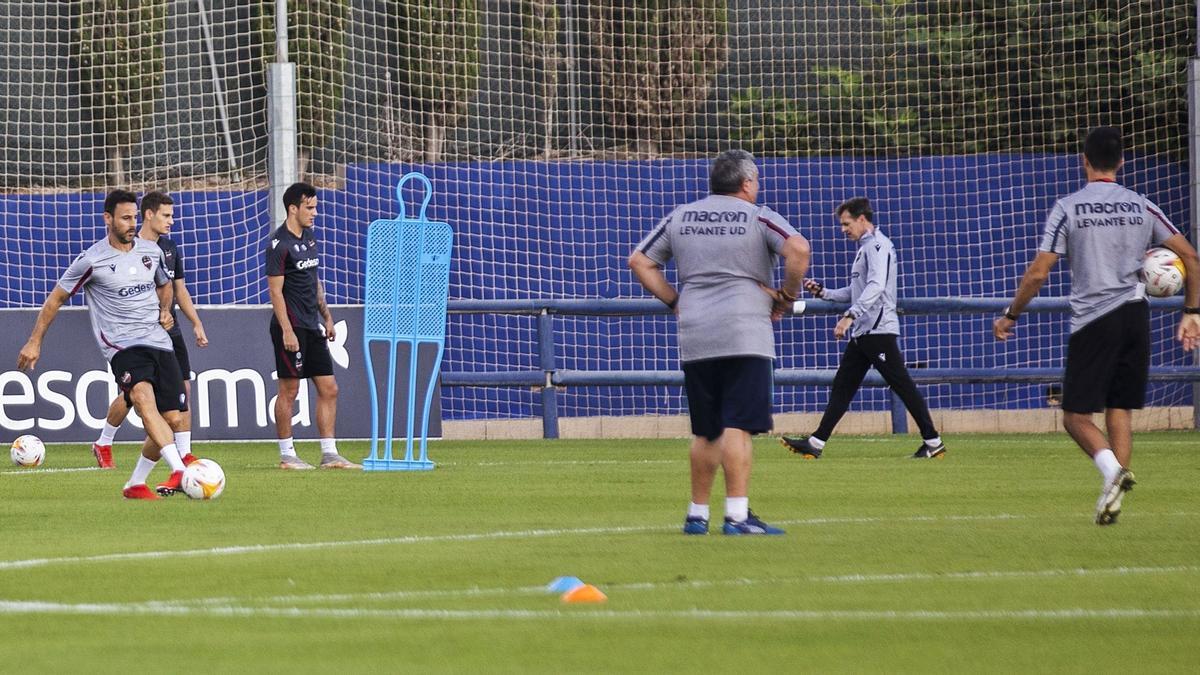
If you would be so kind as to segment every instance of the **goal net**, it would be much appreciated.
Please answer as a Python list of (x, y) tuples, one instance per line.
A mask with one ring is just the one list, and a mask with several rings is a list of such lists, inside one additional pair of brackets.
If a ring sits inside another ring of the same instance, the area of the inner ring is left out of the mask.
[[(329, 260), (322, 266), (330, 303), (361, 304), (366, 223), (397, 213), (393, 186), (409, 170), (425, 171), (436, 185), (430, 216), (457, 228), (451, 299), (646, 298), (624, 264), (634, 244), (671, 207), (706, 194), (707, 159), (723, 148), (744, 147), (760, 158), (763, 202), (781, 213), (814, 243), (812, 276), (834, 286), (846, 283), (854, 247), (838, 231), (832, 209), (849, 196), (868, 196), (899, 253), (901, 297), (1009, 297), (1035, 249), (1044, 218), (1054, 199), (1079, 187), (1081, 135), (1097, 124), (1120, 125), (1129, 145), (1122, 182), (1156, 201), (1175, 222), (1189, 230), (1186, 71), (1196, 29), (1191, 1), (970, 3), (942, 1), (695, 2), (315, 0), (289, 3), (288, 60), (296, 64), (299, 176), (321, 188), (319, 226)], [(34, 307), (77, 252), (103, 234), (99, 203), (111, 187), (168, 190), (175, 196), (193, 296), (201, 304), (259, 304), (268, 301), (259, 266), (261, 240), (270, 227), (266, 64), (277, 58), (273, 0), (0, 2), (1, 141), (0, 307)], [(1000, 369), (1062, 366), (1067, 329), (1064, 315), (1031, 315), (1021, 321), (1017, 341), (998, 346), (990, 337), (990, 315), (903, 316), (901, 346), (914, 368)], [(666, 317), (560, 317), (553, 319), (559, 369), (678, 370), (673, 321)], [(452, 314), (444, 368), (460, 373), (538, 369), (538, 317)], [(559, 400), (559, 416), (676, 414), (687, 410), (678, 387), (570, 387)], [(536, 417), (542, 413), (537, 391), (519, 387), (446, 387), (442, 415), (451, 420)], [(1040, 409), (1053, 404), (1046, 384), (923, 386), (933, 409)], [(787, 317), (776, 330), (782, 368), (834, 369), (840, 354), (829, 316)], [(1154, 366), (1191, 363), (1170, 338), (1174, 317), (1159, 313), (1154, 320)], [(819, 412), (828, 395), (825, 387), (779, 387), (777, 410)], [(1191, 386), (1156, 383), (1150, 405), (1189, 405)], [(886, 410), (886, 391), (863, 389), (854, 410)], [(1068, 279), (1060, 268), (1041, 296), (1065, 296)]]

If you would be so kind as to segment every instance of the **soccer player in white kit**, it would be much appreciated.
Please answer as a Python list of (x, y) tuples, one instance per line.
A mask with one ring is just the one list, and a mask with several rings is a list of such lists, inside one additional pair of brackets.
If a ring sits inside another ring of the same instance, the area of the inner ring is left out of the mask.
[[(1093, 129), (1085, 138), (1082, 162), (1087, 183), (1083, 188), (1057, 201), (1049, 213), (1038, 253), (1029, 266), (1009, 307), (993, 323), (994, 336), (1000, 341), (1008, 340), (1023, 309), (1036, 295), (1060, 257), (1067, 256), (1071, 275), (1070, 307), (1072, 316), (1064, 377), (1062, 405), (1064, 428), (1098, 468), (1104, 480), (1095, 511), (1095, 522), (1101, 526), (1115, 523), (1121, 510), (1123, 497), (1136, 483), (1130, 468), (1132, 445), (1132, 410), (1143, 408), (1149, 368), (1149, 309), (1138, 273), (1145, 253), (1152, 244), (1165, 246), (1179, 255), (1187, 268), (1185, 305), (1176, 335), (1186, 351), (1200, 346), (1200, 262), (1195, 249), (1152, 201), (1116, 183), (1116, 175), (1123, 163), (1123, 142), (1119, 130), (1108, 126)], [(1093, 413), (1104, 412), (1108, 437), (1092, 421)]]
[[(174, 443), (172, 427), (186, 402), (179, 368), (167, 330), (173, 323), (171, 312), (173, 297), (170, 278), (165, 270), (162, 250), (155, 244), (136, 236), (138, 203), (134, 193), (116, 189), (105, 198), (104, 216), (108, 236), (89, 247), (70, 265), (44, 303), (30, 337), (18, 356), (18, 369), (32, 369), (39, 360), (43, 338), (62, 305), (79, 290), (85, 291), (92, 328), (99, 348), (109, 362), (118, 386), (144, 423), (147, 433), (142, 453), (122, 493), (128, 499), (155, 499), (179, 491), (184, 466)], [(159, 458), (166, 459), (172, 472), (167, 480), (151, 491), (145, 483)]]

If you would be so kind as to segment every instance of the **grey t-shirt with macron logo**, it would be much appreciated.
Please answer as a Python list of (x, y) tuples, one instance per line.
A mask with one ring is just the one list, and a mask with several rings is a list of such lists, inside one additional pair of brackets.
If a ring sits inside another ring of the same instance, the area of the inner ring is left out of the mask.
[(771, 288), (779, 254), (786, 239), (798, 233), (783, 217), (769, 208), (726, 195), (711, 195), (703, 199), (678, 207), (662, 220), (638, 245), (637, 250), (662, 266), (672, 259), (676, 262), (679, 283), (678, 324), (680, 359), (683, 363), (747, 355), (775, 359), (774, 336), (770, 318), (771, 298), (761, 287)]
[(1040, 250), (1067, 256), (1071, 275), (1070, 305), (1072, 312), (1071, 333), (1076, 332), (1091, 322), (1125, 303), (1145, 298), (1145, 292), (1139, 273), (1146, 250), (1153, 244), (1158, 244), (1180, 232), (1154, 203), (1145, 197), (1114, 182), (1101, 180), (1087, 183), (1083, 188), (1057, 201), (1047, 217)]

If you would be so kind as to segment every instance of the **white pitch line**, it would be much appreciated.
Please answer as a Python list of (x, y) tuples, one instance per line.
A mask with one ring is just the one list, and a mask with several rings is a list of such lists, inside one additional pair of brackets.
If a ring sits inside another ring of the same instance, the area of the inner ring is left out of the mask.
[(681, 457), (677, 459), (645, 460), (557, 460), (535, 461), (531, 460), (509, 461), (459, 462), (445, 462), (439, 463), (449, 466), (499, 466), (522, 465), (580, 465), (584, 466), (595, 465), (639, 465), (662, 464), (677, 464), (689, 462), (688, 457)]
[(978, 571), (931, 573), (854, 574), (809, 577), (810, 582), (848, 583), (937, 580), (990, 580), (995, 579), (1087, 577), (1101, 575), (1123, 575), (1190, 573), (1200, 572), (1200, 566), (1185, 566), (1143, 567), (1122, 567), (1091, 569), (1087, 568), (1001, 571)]
[(75, 604), (35, 601), (0, 601), (0, 614), (119, 615), (302, 618), (327, 619), (469, 620), (514, 619), (529, 620), (696, 620), (741, 621), (750, 619), (816, 621), (902, 621), (911, 620), (934, 621), (988, 621), (1154, 619), (1200, 618), (1200, 608), (1170, 609), (1138, 608), (1090, 608), (987, 610), (737, 610), (613, 610), (588, 608), (545, 610), (368, 609), (350, 608), (329, 608), (213, 606), (175, 606), (159, 603), (87, 603)]
[[(396, 545), (445, 542), (460, 542), (581, 535), (657, 532), (676, 530), (675, 526), (615, 527), (505, 531), (486, 533), (443, 535), (416, 535), (371, 539), (317, 542), (302, 542), (247, 545), (171, 551), (150, 551), (117, 553), (88, 556), (71, 556), (0, 561), (0, 571), (41, 567), (58, 564), (93, 563), (133, 560), (218, 556), (365, 546)], [(781, 524), (812, 525), (912, 521), (919, 522), (953, 520), (999, 520), (1022, 519), (1027, 516), (1005, 514), (979, 516), (920, 516), (907, 518), (858, 517), (818, 518), (777, 522)]]
[(101, 471), (100, 467), (79, 467), (75, 468), (32, 468), (8, 471), (0, 471), (0, 475), (23, 476), (30, 476), (59, 473)]
[(89, 563), (149, 559), (178, 558), (250, 554), (280, 551), (290, 551), (365, 546), (398, 545), (440, 542), (461, 542), (521, 538), (532, 538), (584, 534), (615, 534), (654, 531), (664, 529), (660, 527), (611, 527), (605, 528), (559, 529), (512, 531), (472, 534), (446, 535), (417, 535), (372, 539), (316, 542), (306, 542), (248, 545), (169, 551), (152, 551), (117, 553), (88, 556), (76, 556), (0, 561), (0, 570), (23, 569), (59, 564)]
[[(1022, 579), (1171, 574), (1200, 572), (1200, 566), (1164, 566), (1158, 567), (1075, 568), (1065, 569), (976, 571), (931, 573), (848, 574), (844, 575), (675, 581), (661, 582), (636, 582), (605, 584), (604, 589), (611, 591), (653, 591), (788, 584), (825, 583), (840, 584), (917, 581)], [(406, 600), (430, 598), (461, 598), (552, 594), (543, 586), (403, 590), (332, 594), (295, 594), (260, 597), (231, 596), (170, 601), (167, 605), (212, 605), (274, 603), (305, 603)]]
[(461, 598), (551, 594), (545, 586), (526, 586), (524, 587), (504, 587), (482, 588), (406, 590), (332, 594), (297, 594), (261, 597), (262, 598), (232, 596), (175, 600), (162, 603), (171, 606), (180, 606), (270, 603), (289, 603), (363, 601), (380, 601), (437, 598)]
[[(575, 528), (577, 529), (541, 529), (446, 535), (415, 535), (370, 539), (312, 542), (301, 542), (247, 545), (166, 551), (127, 552), (86, 556), (71, 556), (0, 561), (0, 571), (35, 568), (63, 564), (84, 564), (134, 560), (205, 557), (339, 548), (453, 542), (464, 542), (602, 534), (628, 534), (658, 532), (678, 532), (678, 525), (663, 526)], [(862, 524), (888, 522), (969, 522), (1023, 520), (1038, 517), (1053, 517), (1044, 515), (1025, 515), (1001, 513), (988, 515), (949, 515), (898, 517), (831, 517), (775, 521), (782, 525), (799, 525)], [(1156, 515), (1193, 517), (1196, 513), (1180, 512)], [(1078, 518), (1080, 514), (1067, 514), (1061, 517)]]
[[(949, 441), (948, 447), (956, 447), (961, 444), (973, 447), (995, 444), (1016, 444), (1027, 445), (1036, 437), (1039, 441), (1046, 433), (1015, 434), (1006, 438), (975, 438), (969, 435), (960, 437), (952, 435), (943, 439)], [(1171, 440), (1139, 441), (1139, 452), (1153, 450), (1154, 447), (1170, 445), (1195, 446), (1197, 441), (1191, 440)], [(839, 443), (849, 445), (856, 442), (869, 443), (890, 443), (905, 444), (910, 443), (911, 439), (903, 439), (876, 437), (856, 437), (850, 436)], [(1078, 449), (1064, 432), (1062, 432), (1063, 448)]]

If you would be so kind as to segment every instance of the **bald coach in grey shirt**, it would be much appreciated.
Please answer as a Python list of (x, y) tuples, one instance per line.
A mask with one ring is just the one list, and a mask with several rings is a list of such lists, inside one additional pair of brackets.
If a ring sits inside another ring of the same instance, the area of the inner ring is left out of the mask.
[[(646, 289), (677, 312), (680, 353), (694, 438), (690, 450), (692, 495), (683, 531), (687, 534), (708, 534), (709, 496), (718, 466), (724, 469), (727, 499), (723, 533), (729, 535), (784, 534), (760, 520), (749, 509), (748, 486), (752, 460), (751, 435), (772, 429), (774, 336), (771, 322), (792, 306), (811, 258), (809, 244), (780, 214), (756, 203), (759, 190), (759, 172), (750, 153), (737, 149), (721, 153), (710, 166), (710, 196), (676, 208), (650, 231), (629, 258), (629, 266)], [(680, 287), (677, 291), (665, 277), (662, 266), (675, 259)], [(772, 288), (775, 267), (779, 256), (785, 258), (785, 277), (779, 289)]]

